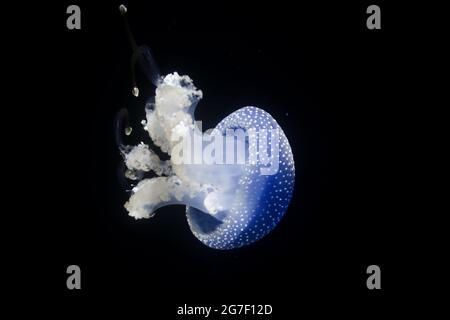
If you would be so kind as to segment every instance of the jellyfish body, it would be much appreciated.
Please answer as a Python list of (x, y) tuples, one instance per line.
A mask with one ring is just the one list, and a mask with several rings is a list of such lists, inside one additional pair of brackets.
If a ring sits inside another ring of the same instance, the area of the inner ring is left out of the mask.
[(129, 201), (124, 205), (131, 216), (137, 219), (152, 217), (158, 208), (168, 205), (181, 204), (186, 206), (187, 221), (194, 235), (203, 243), (209, 247), (217, 249), (232, 249), (247, 245), (260, 239), (269, 233), (279, 222), (286, 211), (292, 197), (295, 171), (292, 152), (286, 136), (277, 123), (268, 113), (256, 107), (244, 107), (234, 112), (221, 121), (214, 130), (204, 133), (194, 119), (194, 113), (197, 103), (202, 97), (202, 92), (196, 88), (190, 78), (173, 73), (162, 78), (157, 84), (154, 103), (146, 104), (146, 119), (142, 123), (155, 145), (171, 157), (164, 161), (147, 145), (142, 143), (133, 147), (121, 148), (127, 170), (126, 176), (131, 179), (138, 180), (143, 176), (143, 172), (153, 171), (156, 177), (141, 180), (133, 189)]
[(238, 177), (228, 210), (219, 218), (215, 218), (193, 207), (187, 207), (187, 216), (190, 227), (195, 236), (207, 246), (218, 249), (231, 249), (244, 246), (263, 238), (277, 225), (283, 216), (291, 200), (293, 191), (295, 170), (292, 152), (286, 137), (274, 119), (267, 113), (261, 109), (254, 107), (244, 107), (234, 112), (219, 123), (216, 128), (221, 132), (229, 128), (241, 128), (245, 131), (250, 130), (258, 131), (274, 129), (279, 130), (278, 147), (279, 156), (278, 163), (277, 173), (271, 174), (261, 174), (261, 168), (267, 169), (267, 167), (257, 163), (256, 164), (248, 163), (244, 166), (242, 174)]

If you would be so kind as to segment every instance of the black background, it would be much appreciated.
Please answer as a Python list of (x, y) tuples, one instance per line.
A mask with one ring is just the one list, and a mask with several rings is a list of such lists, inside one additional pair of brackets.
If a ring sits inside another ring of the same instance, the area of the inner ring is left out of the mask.
[[(185, 304), (216, 306), (223, 304), (273, 304), (273, 318), (300, 315), (307, 310), (320, 314), (328, 312), (362, 315), (385, 309), (400, 292), (402, 277), (400, 270), (404, 243), (396, 232), (399, 218), (397, 155), (399, 151), (397, 119), (403, 107), (397, 103), (401, 69), (402, 27), (393, 21), (397, 9), (378, 3), (382, 10), (382, 30), (367, 30), (366, 23), (368, 3), (353, 4), (217, 3), (202, 4), (182, 3), (127, 2), (129, 21), (137, 42), (151, 47), (162, 73), (176, 72), (189, 75), (204, 95), (196, 111), (196, 118), (203, 121), (204, 128), (212, 128), (225, 116), (243, 106), (254, 105), (265, 109), (276, 119), (288, 137), (295, 157), (296, 175), (294, 198), (282, 221), (270, 235), (251, 246), (231, 251), (216, 251), (201, 244), (189, 231), (183, 207), (164, 207), (153, 219), (136, 221), (128, 216), (122, 205), (129, 197), (117, 179), (117, 168), (121, 159), (114, 143), (113, 118), (120, 108), (128, 107), (134, 124), (133, 142), (147, 141), (138, 124), (144, 115), (143, 97), (136, 99), (131, 94), (129, 62), (132, 53), (118, 9), (119, 2), (91, 3), (80, 1), (38, 6), (32, 14), (42, 18), (37, 37), (28, 35), (29, 51), (23, 52), (33, 63), (30, 94), (20, 96), (28, 102), (33, 131), (32, 156), (39, 169), (36, 190), (30, 194), (32, 229), (31, 252), (22, 256), (29, 266), (39, 260), (39, 288), (49, 295), (49, 299), (73, 310), (95, 305), (114, 310), (124, 305), (145, 310), (148, 316), (159, 314), (161, 318), (176, 318), (176, 307)], [(82, 291), (66, 289), (66, 267), (72, 264), (80, 265), (82, 272)], [(81, 30), (67, 30), (65, 9), (72, 3), (81, 6)], [(372, 264), (380, 265), (382, 272), (382, 290), (368, 290), (366, 268)], [(153, 87), (140, 78), (142, 96), (151, 95)], [(46, 98), (37, 103), (31, 93), (36, 88)]]

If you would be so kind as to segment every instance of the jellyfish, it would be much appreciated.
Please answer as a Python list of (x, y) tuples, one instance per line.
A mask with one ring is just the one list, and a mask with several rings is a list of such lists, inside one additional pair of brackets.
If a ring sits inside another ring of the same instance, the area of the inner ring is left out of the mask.
[[(126, 109), (120, 110), (117, 117), (116, 138), (125, 168), (125, 178), (134, 182), (129, 199), (124, 205), (130, 216), (136, 219), (152, 218), (159, 208), (170, 205), (182, 205), (186, 207), (186, 216), (189, 227), (195, 237), (210, 248), (228, 250), (246, 246), (263, 238), (277, 226), (286, 212), (293, 195), (295, 172), (293, 154), (287, 138), (280, 126), (270, 114), (255, 106), (247, 106), (237, 110), (218, 122), (215, 128), (203, 132), (201, 122), (194, 118), (195, 110), (204, 93), (195, 87), (192, 79), (187, 75), (180, 75), (176, 71), (160, 77), (150, 50), (146, 47), (137, 47), (126, 19), (126, 8), (120, 5), (120, 11), (124, 17), (125, 25), (133, 51), (131, 66), (132, 71), (133, 95), (138, 96), (139, 90), (134, 77), (134, 67), (139, 64), (150, 82), (156, 86), (155, 94), (145, 105), (145, 119), (141, 122), (153, 145), (142, 142), (134, 146), (126, 145), (121, 136), (131, 134)], [(166, 160), (161, 159), (156, 149), (167, 156)], [(145, 177), (151, 172), (153, 177)]]

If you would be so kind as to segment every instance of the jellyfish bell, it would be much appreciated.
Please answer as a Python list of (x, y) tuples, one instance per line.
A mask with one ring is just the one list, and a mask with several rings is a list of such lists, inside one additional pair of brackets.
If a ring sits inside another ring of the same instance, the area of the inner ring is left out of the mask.
[[(204, 93), (196, 88), (191, 77), (173, 72), (152, 82), (156, 86), (154, 101), (145, 106), (146, 119), (142, 121), (143, 128), (156, 147), (169, 156), (169, 160), (161, 160), (157, 153), (144, 143), (127, 147), (120, 138), (120, 132), (126, 133), (128, 114), (123, 111), (119, 112), (117, 129), (119, 133), (117, 139), (129, 178), (139, 181), (131, 191), (131, 195), (125, 206), (130, 216), (139, 219), (153, 217), (158, 209), (164, 206), (177, 204), (186, 206), (187, 221), (192, 232), (200, 241), (209, 247), (217, 249), (232, 249), (250, 244), (264, 237), (277, 225), (285, 213), (292, 197), (295, 172), (292, 150), (284, 133), (273, 117), (262, 109), (252, 106), (241, 108), (225, 118), (212, 130), (203, 132), (201, 126), (194, 118), (194, 111)], [(132, 38), (131, 43), (135, 51), (135, 59), (142, 59), (141, 66), (151, 66), (154, 62), (150, 57), (150, 51), (141, 51)], [(152, 172), (156, 177), (143, 178), (145, 172)], [(127, 12), (121, 9), (123, 15)]]

